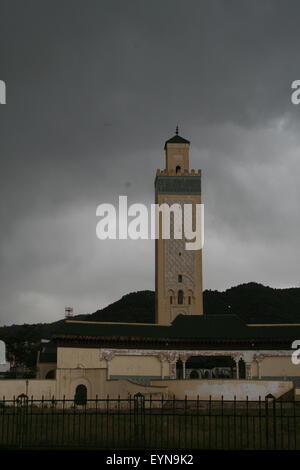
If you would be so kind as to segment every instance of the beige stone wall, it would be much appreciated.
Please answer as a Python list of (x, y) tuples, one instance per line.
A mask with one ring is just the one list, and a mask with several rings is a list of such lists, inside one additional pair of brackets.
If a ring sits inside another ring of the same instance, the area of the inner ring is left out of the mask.
[(280, 376), (283, 377), (300, 376), (300, 365), (294, 365), (291, 359), (291, 355), (285, 357), (267, 357), (262, 360), (260, 364), (260, 374), (263, 378), (265, 376), (268, 377)]
[(57, 372), (57, 398), (73, 399), (75, 392), (77, 386), (81, 384), (86, 385), (88, 392), (88, 399), (95, 399), (97, 395), (100, 398), (106, 398), (108, 394), (112, 398), (118, 398), (118, 396), (125, 398), (139, 392), (145, 394), (167, 394), (167, 386), (163, 384), (154, 384), (151, 386), (145, 386), (137, 384), (129, 380), (107, 380), (107, 371), (103, 369), (59, 369)]
[(100, 359), (100, 348), (67, 348), (59, 347), (57, 351), (57, 368), (106, 368), (107, 366), (106, 361)]
[(17, 380), (13, 379), (0, 381), (0, 392), (1, 400), (4, 396), (6, 400), (12, 400), (22, 394), (26, 394), (29, 398), (33, 397), (36, 400), (49, 400), (53, 398), (60, 399), (73, 400), (77, 385), (83, 384), (87, 387), (88, 393), (88, 399), (95, 399), (97, 395), (103, 399), (108, 395), (112, 398), (126, 398), (139, 392), (146, 396), (150, 395), (167, 397), (167, 386), (163, 385), (144, 386), (135, 383), (129, 380), (107, 380), (106, 371), (98, 369), (59, 369), (57, 372), (57, 380)]
[[(109, 363), (109, 375), (146, 376), (161, 376), (161, 362), (157, 357), (149, 355), (150, 356), (117, 356), (113, 357)], [(169, 375), (167, 364), (164, 364), (165, 375)]]
[(53, 396), (58, 399), (73, 400), (77, 385), (83, 384), (87, 387), (89, 399), (104, 398), (108, 395), (112, 398), (126, 398), (139, 392), (146, 396), (161, 397), (175, 397), (179, 399), (190, 398), (209, 399), (210, 395), (214, 399), (219, 399), (223, 396), (225, 400), (231, 399), (244, 400), (248, 396), (248, 400), (264, 399), (266, 395), (270, 393), (276, 397), (280, 397), (294, 388), (292, 382), (256, 380), (252, 381), (246, 380), (152, 380), (150, 386), (139, 385), (129, 380), (107, 380), (106, 371), (97, 369), (59, 369), (57, 373), (57, 380), (4, 380), (0, 382), (0, 394), (7, 399), (12, 399), (23, 393), (35, 399), (51, 399)]
[[(196, 351), (126, 350), (91, 348), (60, 348), (58, 350), (58, 367), (56, 371), (57, 380), (0, 380), (0, 397), (4, 395), (8, 398), (24, 393), (39, 399), (43, 396), (48, 399), (53, 395), (59, 398), (65, 398), (73, 399), (77, 385), (82, 384), (87, 386), (89, 398), (104, 397), (108, 394), (126, 397), (139, 391), (143, 393), (164, 393), (168, 390), (180, 399), (186, 395), (191, 397), (199, 395), (206, 399), (210, 394), (217, 398), (223, 396), (228, 398), (236, 396), (243, 400), (248, 395), (257, 396), (269, 393), (276, 395), (282, 394), (286, 387), (292, 387), (288, 377), (300, 377), (300, 366), (293, 365), (291, 361), (291, 354), (287, 351)], [(196, 355), (218, 355), (232, 356), (237, 362), (241, 356), (245, 360), (248, 379), (255, 378), (255, 380), (175, 380), (176, 374), (176, 361), (179, 357), (183, 360)], [(151, 382), (151, 387), (140, 385), (131, 380), (125, 380), (126, 377), (148, 378), (159, 377)], [(257, 377), (269, 377), (274, 380), (256, 380)], [(174, 378), (171, 380), (159, 380), (161, 376)], [(121, 380), (112, 380), (119, 376)], [(282, 381), (286, 376), (287, 382)]]
[(9, 400), (22, 394), (26, 395), (30, 398), (33, 396), (34, 399), (42, 399), (43, 396), (45, 399), (49, 399), (56, 395), (56, 380), (40, 380), (34, 379), (30, 380), (20, 379), (11, 379), (7, 380), (0, 380), (0, 397), (4, 397)]
[(106, 360), (102, 358), (99, 348), (63, 348), (59, 347), (57, 355), (58, 359), (57, 366), (58, 369), (108, 369), (108, 375), (133, 376), (158, 376), (160, 377), (163, 372), (163, 376), (170, 376), (169, 363), (166, 361), (162, 363), (158, 357), (150, 353), (147, 355), (126, 355), (126, 353), (121, 355), (116, 355)]
[[(165, 358), (161, 363), (161, 356), (165, 356), (172, 355), (178, 359), (185, 356), (186, 358), (197, 355), (203, 356), (208, 355), (221, 355), (236, 357), (236, 358), (243, 357), (247, 365), (249, 373), (249, 378), (270, 377), (277, 377), (280, 379), (286, 377), (300, 377), (300, 366), (294, 365), (291, 360), (291, 355), (289, 352), (279, 351), (274, 352), (270, 351), (240, 351), (181, 351), (177, 353), (173, 351), (129, 350), (105, 350), (101, 351), (100, 348), (64, 348), (60, 347), (58, 350), (58, 360), (57, 367), (61, 369), (103, 369), (108, 370), (108, 376), (162, 376), (166, 377), (174, 374), (174, 360), (172, 364)], [(53, 368), (52, 364), (48, 366), (45, 371)]]
[(122, 380), (110, 380), (106, 382), (106, 387), (107, 393), (112, 397), (118, 398), (118, 396), (126, 398), (126, 397), (135, 395), (137, 393), (143, 393), (146, 397), (151, 395), (154, 397), (158, 397), (164, 396), (166, 399), (168, 395), (168, 387), (163, 384), (153, 384), (149, 386), (145, 386), (137, 384), (129, 380), (120, 379)]
[(156, 376), (160, 377), (163, 368), (164, 377), (169, 375), (169, 362), (161, 362), (158, 357), (151, 355), (118, 355), (103, 354), (99, 348), (58, 348), (57, 388), (57, 398), (64, 398), (73, 399), (77, 385), (82, 384), (86, 386), (88, 391), (88, 398), (106, 397), (108, 394), (113, 397), (123, 397), (140, 392), (143, 393), (165, 393), (166, 386), (153, 386), (149, 387), (137, 384), (129, 380), (111, 380), (109, 376)]
[(185, 395), (189, 399), (197, 399), (197, 395), (201, 400), (209, 400), (210, 396), (212, 400), (219, 400), (223, 398), (225, 400), (234, 400), (234, 396), (238, 400), (252, 400), (264, 399), (270, 393), (277, 398), (293, 390), (293, 383), (288, 381), (284, 382), (279, 381), (225, 380), (217, 379), (219, 380), (159, 380), (151, 381), (151, 384), (162, 385), (167, 385), (170, 397), (174, 396), (178, 399), (184, 399)]

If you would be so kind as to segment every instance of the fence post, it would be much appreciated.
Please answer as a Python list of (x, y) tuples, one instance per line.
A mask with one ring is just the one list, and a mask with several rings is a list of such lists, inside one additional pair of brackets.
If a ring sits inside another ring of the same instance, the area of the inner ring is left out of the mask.
[(209, 397), (209, 426), (208, 430), (209, 436), (208, 435), (209, 445), (209, 449), (211, 449), (211, 422), (212, 418), (211, 407), (211, 394)]
[(139, 393), (135, 394), (134, 397), (134, 433), (136, 441), (139, 447), (144, 447), (145, 435), (145, 399), (144, 395), (139, 392)]
[(237, 445), (237, 440), (236, 435), (237, 437), (236, 420), (236, 395), (234, 395), (234, 413), (233, 417), (234, 416), (233, 420), (234, 432), (234, 447), (232, 448), (236, 449)]
[(19, 419), (18, 426), (18, 435), (17, 444), (20, 449), (23, 448), (26, 434), (27, 423), (28, 407), (28, 399), (27, 395), (23, 394), (22, 394), (18, 396), (17, 401), (17, 407)]
[(224, 398), (222, 394), (221, 399), (221, 448), (224, 448)]
[(262, 441), (263, 443), (262, 434), (262, 421), (261, 404), (261, 397), (259, 394), (259, 448), (261, 451), (262, 447)]
[(277, 449), (277, 431), (276, 414), (276, 404), (275, 397), (273, 397), (273, 431), (273, 437), (274, 449)]
[(249, 446), (249, 405), (248, 394), (246, 397), (246, 447), (248, 450)]
[[(277, 439), (276, 418), (276, 405), (275, 398), (273, 395), (269, 394), (265, 397), (266, 415), (266, 432), (267, 450), (269, 447), (269, 438), (270, 434), (269, 429), (269, 423), (272, 425), (271, 430), (271, 434), (273, 434), (271, 441), (272, 442), (271, 446), (275, 449), (277, 448)], [(271, 417), (271, 422), (270, 420)]]
[(295, 398), (294, 396), (293, 403), (293, 407), (294, 427), (294, 448), (296, 451), (297, 447), (297, 424), (296, 415), (295, 402)]
[(268, 400), (266, 396), (265, 398), (265, 423), (266, 441), (266, 449), (270, 448), (269, 447), (269, 428), (268, 411)]

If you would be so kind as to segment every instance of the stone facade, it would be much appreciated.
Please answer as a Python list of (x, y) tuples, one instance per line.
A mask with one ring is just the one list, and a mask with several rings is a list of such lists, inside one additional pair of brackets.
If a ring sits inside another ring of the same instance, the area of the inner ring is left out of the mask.
[[(174, 238), (174, 227), (181, 222), (171, 217), (170, 239), (164, 239), (162, 229), (163, 221), (161, 216), (159, 222), (159, 237), (156, 241), (156, 322), (162, 325), (171, 323), (179, 314), (190, 315), (203, 314), (202, 285), (202, 250), (186, 250), (185, 245), (187, 240), (183, 237), (179, 239)], [(182, 208), (184, 204), (201, 204), (201, 171), (189, 170), (189, 143), (167, 143), (165, 147), (166, 155), (166, 169), (162, 171), (157, 171), (155, 184), (156, 192), (156, 205), (167, 204), (170, 208), (178, 203)], [(193, 215), (193, 227), (195, 223), (195, 215)]]
[[(277, 397), (282, 396), (294, 389), (293, 378), (300, 378), (300, 368), (292, 364), (290, 351), (244, 351), (204, 350), (200, 351), (192, 350), (175, 351), (171, 350), (122, 349), (112, 348), (58, 347), (56, 380), (3, 380), (0, 384), (0, 393), (9, 399), (24, 393), (37, 399), (50, 397), (73, 399), (77, 386), (86, 385), (88, 398), (103, 397), (107, 396), (124, 398), (139, 392), (145, 395), (162, 395), (166, 397), (174, 396), (179, 399), (185, 396), (192, 398), (197, 396), (201, 399), (206, 399), (210, 395), (214, 399), (219, 399), (223, 395), (224, 399), (245, 399), (247, 395), (249, 399), (257, 400), (259, 396), (263, 399), (270, 393)], [(191, 357), (213, 357), (223, 356), (232, 358), (236, 364), (237, 377), (230, 379), (212, 379), (190, 380), (185, 367)], [(238, 378), (239, 360), (243, 360), (246, 366), (246, 378)], [(183, 380), (177, 380), (177, 366), (179, 359), (183, 365)]]

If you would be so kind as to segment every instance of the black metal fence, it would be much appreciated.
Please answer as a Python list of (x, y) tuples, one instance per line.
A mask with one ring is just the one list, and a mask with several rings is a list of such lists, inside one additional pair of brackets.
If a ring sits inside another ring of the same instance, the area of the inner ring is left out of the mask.
[(252, 401), (184, 400), (145, 397), (139, 394), (126, 399), (112, 398), (87, 400), (83, 405), (77, 405), (71, 400), (37, 400), (23, 396), (10, 400), (0, 400), (0, 448), (53, 448), (146, 449), (300, 449), (300, 401), (279, 401), (272, 398), (265, 400)]

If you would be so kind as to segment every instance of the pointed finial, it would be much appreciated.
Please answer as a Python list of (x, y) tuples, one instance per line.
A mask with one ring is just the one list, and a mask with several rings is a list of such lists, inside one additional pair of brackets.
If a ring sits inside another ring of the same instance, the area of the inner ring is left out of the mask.
[(178, 135), (178, 124), (176, 127), (176, 135)]

